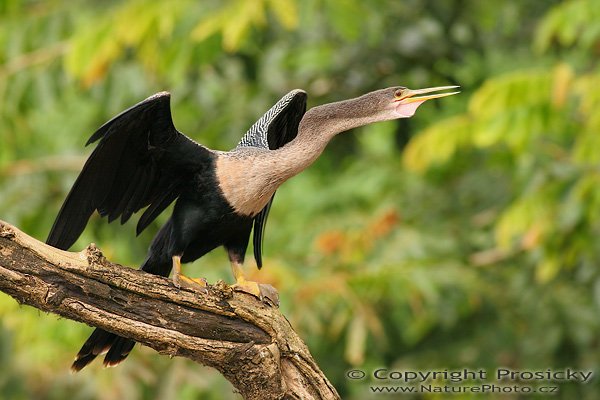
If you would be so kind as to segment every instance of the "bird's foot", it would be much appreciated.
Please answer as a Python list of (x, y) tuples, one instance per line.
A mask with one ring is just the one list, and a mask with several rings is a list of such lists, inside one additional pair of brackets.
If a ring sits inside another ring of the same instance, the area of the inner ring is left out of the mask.
[(239, 279), (235, 284), (231, 286), (234, 291), (236, 291), (248, 293), (257, 297), (262, 301), (268, 304), (278, 307), (279, 305), (279, 296), (278, 292), (272, 285), (268, 284), (264, 284), (244, 279)]
[(173, 282), (176, 287), (180, 288), (184, 287), (185, 288), (203, 293), (208, 293), (208, 288), (207, 290), (208, 285), (206, 279), (202, 278), (190, 278), (186, 276), (179, 274), (174, 274), (173, 278)]
[(182, 287), (203, 293), (207, 293), (207, 281), (203, 278), (197, 278), (193, 279), (186, 276), (182, 274), (181, 267), (181, 256), (177, 255), (172, 256), (173, 268), (173, 282), (176, 287), (180, 289)]

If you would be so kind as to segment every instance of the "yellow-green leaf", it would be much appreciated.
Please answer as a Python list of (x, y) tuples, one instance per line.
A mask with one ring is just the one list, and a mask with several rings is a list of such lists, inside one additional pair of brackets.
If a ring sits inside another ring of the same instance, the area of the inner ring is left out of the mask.
[(462, 146), (468, 142), (471, 130), (471, 125), (468, 117), (464, 116), (458, 116), (440, 122), (431, 126), (412, 139), (406, 148), (403, 155), (403, 162), (406, 167), (415, 171), (422, 171), (434, 164), (446, 162)]
[(299, 18), (296, 4), (294, 0), (270, 0), (269, 4), (271, 9), (280, 23), (287, 29), (293, 29), (297, 27)]

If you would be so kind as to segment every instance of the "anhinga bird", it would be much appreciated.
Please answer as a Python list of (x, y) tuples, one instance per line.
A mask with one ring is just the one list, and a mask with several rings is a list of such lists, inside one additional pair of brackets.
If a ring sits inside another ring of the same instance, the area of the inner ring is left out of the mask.
[[(174, 269), (173, 280), (177, 287), (184, 285), (201, 289), (205, 282), (188, 278), (181, 274), (181, 264), (195, 260), (217, 247), (225, 246), (236, 281), (235, 288), (261, 297), (261, 286), (244, 278), (242, 265), (252, 229), (254, 254), (259, 269), (262, 265), (261, 252), (263, 232), (275, 192), (280, 185), (312, 164), (336, 134), (373, 122), (412, 117), (419, 105), (427, 100), (451, 95), (458, 92), (431, 94), (457, 86), (445, 86), (418, 90), (396, 87), (375, 91), (356, 98), (315, 107), (306, 112), (306, 92), (295, 90), (287, 94), (254, 124), (234, 149), (227, 152), (210, 150), (176, 130), (171, 117), (169, 93), (161, 92), (128, 109), (101, 126), (86, 143), (100, 142), (87, 161), (64, 203), (50, 232), (47, 243), (58, 248), (67, 249), (77, 240), (95, 209), (111, 221), (121, 216), (121, 224), (142, 208), (147, 207), (138, 222), (137, 233), (141, 232), (169, 205), (176, 200), (172, 215), (153, 240), (141, 270), (166, 277)], [(134, 346), (134, 341), (97, 328), (83, 346), (72, 366), (75, 371), (82, 369), (98, 355), (107, 352), (103, 362), (107, 366), (116, 365), (126, 357)]]

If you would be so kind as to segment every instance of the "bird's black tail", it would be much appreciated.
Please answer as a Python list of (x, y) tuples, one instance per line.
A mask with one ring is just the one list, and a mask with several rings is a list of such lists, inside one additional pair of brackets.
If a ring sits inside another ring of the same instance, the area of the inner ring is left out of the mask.
[(78, 372), (94, 360), (97, 356), (106, 352), (103, 364), (107, 367), (116, 365), (125, 359), (134, 346), (136, 342), (98, 328), (96, 328), (91, 335), (83, 345), (71, 367), (71, 371)]
[[(94, 360), (99, 355), (106, 353), (103, 363), (105, 367), (115, 366), (126, 358), (135, 345), (135, 341), (122, 337), (99, 328), (96, 328), (84, 344), (77, 355), (71, 367), (72, 372), (78, 372)], [(172, 263), (168, 249), (171, 239), (171, 224), (170, 219), (162, 228), (154, 239), (150, 248), (147, 258), (140, 269), (149, 273), (167, 277), (170, 273), (172, 267)]]

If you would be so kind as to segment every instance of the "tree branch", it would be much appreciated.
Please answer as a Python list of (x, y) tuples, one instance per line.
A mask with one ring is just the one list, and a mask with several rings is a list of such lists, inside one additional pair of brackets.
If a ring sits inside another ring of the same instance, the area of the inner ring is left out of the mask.
[(131, 338), (164, 354), (185, 357), (218, 370), (232, 383), (245, 399), (340, 399), (335, 389), (320, 370), (305, 345), (276, 307), (272, 307), (245, 293), (234, 292), (222, 282), (210, 287), (206, 295), (174, 287), (170, 280), (109, 262), (93, 244), (78, 253), (59, 250), (38, 241), (0, 220), (0, 289), (22, 303)]

